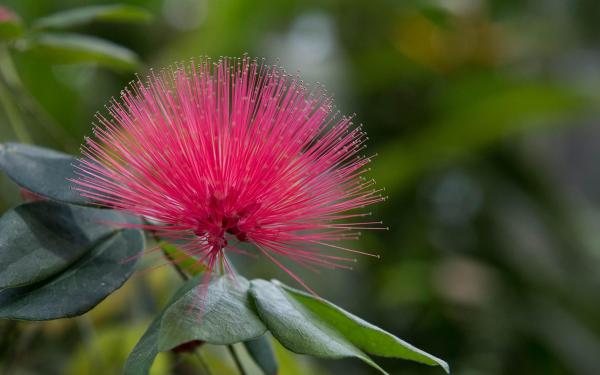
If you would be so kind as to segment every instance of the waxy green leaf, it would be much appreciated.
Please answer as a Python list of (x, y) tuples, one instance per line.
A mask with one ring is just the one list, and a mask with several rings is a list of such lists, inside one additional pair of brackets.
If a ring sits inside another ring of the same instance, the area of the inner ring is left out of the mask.
[(147, 22), (152, 19), (152, 15), (146, 10), (142, 8), (134, 6), (122, 4), (112, 4), (110, 5), (97, 5), (71, 9), (40, 18), (34, 23), (33, 27), (39, 29), (49, 29), (68, 28), (94, 22), (109, 22), (132, 23)]
[(279, 367), (275, 355), (271, 342), (271, 338), (266, 334), (261, 337), (243, 342), (244, 345), (250, 356), (262, 371), (266, 375), (277, 375)]
[(124, 222), (125, 218), (115, 211), (68, 205), (50, 201), (40, 201), (21, 205), (4, 213), (0, 219), (0, 290), (36, 283), (49, 277), (66, 268), (86, 253), (97, 243), (115, 232), (115, 227), (102, 223), (117, 222)]
[(322, 321), (339, 332), (354, 345), (370, 354), (385, 357), (406, 359), (434, 366), (441, 366), (445, 371), (449, 372), (448, 364), (444, 361), (415, 347), (414, 346), (346, 311), (326, 300), (318, 298), (299, 290), (292, 288), (274, 280), (274, 284), (280, 287)]
[(352, 357), (362, 360), (385, 374), (386, 372), (371, 360), (365, 351), (378, 355), (415, 360), (426, 364), (442, 366), (446, 371), (448, 368), (446, 363), (418, 349), (328, 302), (288, 287), (282, 288), (278, 282), (273, 283), (262, 280), (253, 280), (250, 290), (260, 317), (273, 335), (281, 344), (293, 352), (334, 359)]
[(311, 314), (299, 303), (291, 298), (286, 292), (274, 284), (264, 280), (253, 280), (251, 286), (250, 293), (254, 299), (256, 307), (261, 318), (275, 338), (286, 348), (296, 353), (334, 359), (354, 357), (362, 360), (385, 374), (387, 373), (382, 369), (363, 352), (339, 333)]
[(93, 204), (89, 199), (82, 197), (69, 180), (76, 178), (73, 165), (78, 161), (73, 156), (49, 149), (41, 147), (16, 143), (0, 144), (0, 170), (4, 171), (14, 182), (33, 193), (52, 200), (81, 205)]
[(190, 291), (166, 309), (163, 316), (159, 333), (158, 350), (163, 351), (169, 350), (181, 344), (194, 340), (200, 340), (212, 344), (231, 344), (259, 337), (266, 332), (266, 328), (254, 311), (250, 304), (247, 292), (250, 284), (247, 280), (240, 276), (234, 278), (225, 276), (221, 277), (214, 277), (207, 286), (200, 286)]
[(445, 362), (413, 346), (324, 300), (283, 285), (276, 281), (254, 280), (250, 283), (237, 275), (235, 280), (225, 276), (212, 278), (208, 287), (201, 285), (206, 276), (199, 275), (185, 283), (142, 337), (128, 359), (125, 370), (125, 375), (143, 375), (147, 374), (157, 354), (195, 340), (216, 344), (228, 344), (243, 342), (249, 354), (266, 375), (277, 375), (278, 367), (268, 336), (263, 334), (266, 328), (285, 347), (293, 352), (334, 359), (352, 357), (361, 359), (381, 372), (387, 374), (366, 353), (395, 358), (407, 359), (448, 369)]
[(214, 276), (207, 286), (202, 286), (203, 282), (207, 281), (204, 275), (199, 275), (189, 280), (182, 286), (160, 314), (153, 322), (138, 343), (128, 358), (124, 373), (128, 375), (140, 375), (147, 374), (157, 354), (162, 351), (168, 351), (182, 344), (195, 340), (199, 340), (214, 344), (231, 344), (256, 338), (264, 334), (267, 329), (252, 309), (248, 297), (249, 281), (238, 275), (234, 280), (227, 276), (220, 277)]
[(69, 317), (80, 315), (90, 310), (123, 284), (133, 272), (136, 257), (142, 250), (144, 246), (144, 236), (140, 230), (126, 229), (117, 231), (96, 241), (87, 253), (63, 271), (38, 283), (18, 288), (6, 289), (0, 293), (0, 318), (27, 320), (45, 320)]
[(28, 46), (29, 50), (39, 55), (47, 61), (51, 63), (62, 64), (76, 64), (89, 63), (96, 64), (121, 71), (132, 71), (139, 67), (139, 60), (136, 54), (128, 48), (118, 45), (106, 40), (80, 34), (66, 33), (40, 33), (32, 40)]
[(198, 284), (202, 282), (203, 275), (199, 275), (187, 281), (182, 287), (180, 287), (159, 315), (154, 320), (131, 352), (127, 359), (124, 370), (124, 375), (143, 375), (148, 374), (153, 363), (159, 352), (158, 345), (159, 331), (164, 313), (172, 304), (176, 302), (187, 293), (193, 289), (197, 288)]

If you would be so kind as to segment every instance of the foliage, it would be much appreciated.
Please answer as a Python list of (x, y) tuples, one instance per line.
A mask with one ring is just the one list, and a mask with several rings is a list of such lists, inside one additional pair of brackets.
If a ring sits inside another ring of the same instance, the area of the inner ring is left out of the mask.
[[(185, 284), (153, 323), (134, 350), (125, 370), (127, 374), (146, 374), (158, 352), (171, 350), (183, 344), (197, 340), (213, 344), (226, 345), (258, 339), (268, 330), (285, 346), (295, 352), (329, 358), (356, 357), (386, 373), (361, 351), (362, 347), (376, 354), (403, 358), (448, 368), (445, 363), (332, 305), (290, 289), (316, 309), (305, 310), (298, 305), (294, 306), (282, 287), (261, 280), (250, 282), (240, 276), (213, 277), (188, 265), (180, 270), (198, 274)], [(0, 232), (4, 234), (0, 243), (0, 264), (4, 265), (1, 273), (0, 318), (31, 320), (44, 320), (75, 316), (86, 312), (119, 287), (132, 273), (134, 261), (143, 248), (143, 237), (137, 229), (114, 230), (109, 224), (126, 221), (111, 209), (87, 208), (49, 201), (39, 201), (18, 206), (0, 218)], [(2, 146), (2, 169), (31, 192), (50, 199), (56, 195), (61, 202), (69, 199), (57, 192), (71, 190), (66, 177), (73, 176), (72, 158), (63, 154), (37, 147), (12, 144)], [(176, 247), (162, 243), (161, 247), (171, 256), (177, 257)], [(273, 367), (272, 360), (268, 359), (267, 368)], [(259, 350), (253, 354), (265, 355)]]
[[(595, 298), (599, 284), (597, 242), (598, 191), (596, 138), (598, 8), (595, 1), (581, 0), (560, 4), (553, 1), (525, 2), (490, 0), (471, 2), (407, 1), (242, 1), (194, 2), (162, 0), (143, 2), (157, 21), (146, 25), (148, 11), (126, 11), (111, 19), (114, 10), (130, 7), (100, 5), (65, 11), (72, 1), (34, 2), (6, 0), (14, 15), (0, 22), (0, 128), (0, 166), (8, 177), (0, 176), (0, 205), (7, 216), (36, 206), (21, 203), (15, 183), (54, 201), (57, 213), (84, 209), (73, 191), (62, 185), (53, 192), (37, 185), (71, 174), (69, 153), (31, 173), (25, 173), (37, 160), (37, 147), (8, 142), (34, 143), (74, 154), (96, 110), (130, 80), (134, 69), (146, 74), (140, 60), (155, 68), (200, 54), (238, 56), (245, 52), (274, 61), (277, 57), (290, 72), (299, 69), (311, 81), (324, 82), (344, 111), (356, 111), (371, 140), (368, 150), (377, 150), (372, 174), (392, 198), (376, 212), (392, 230), (362, 236), (363, 247), (379, 251), (383, 261), (361, 261), (353, 272), (307, 275), (322, 294), (394, 333), (408, 334), (407, 340), (448, 360), (456, 374), (566, 373), (592, 375), (600, 368), (600, 326), (595, 318), (600, 312)], [(118, 371), (140, 332), (135, 319), (159, 321), (145, 333), (160, 333), (160, 319), (173, 289), (180, 283), (164, 269), (147, 277), (142, 261), (140, 274), (83, 317), (35, 324), (0, 320), (0, 347), (1, 365), (10, 370), (34, 373), (95, 373), (100, 359), (107, 372)], [(352, 360), (322, 362), (291, 355), (269, 334), (281, 374), (373, 373), (369, 366), (359, 366)], [(201, 372), (200, 362), (192, 356), (159, 352), (157, 346), (141, 352), (158, 354), (153, 373), (172, 373), (181, 368)], [(207, 344), (198, 350), (217, 374), (235, 374), (235, 366), (220, 347)], [(391, 373), (441, 373), (440, 369), (378, 357), (377, 362)], [(247, 369), (272, 371), (264, 361), (248, 340), (236, 347)], [(75, 246), (64, 263), (50, 263), (36, 275), (43, 284), (51, 271), (61, 274), (85, 258)], [(183, 259), (175, 244), (160, 243), (171, 259), (182, 259), (187, 275), (198, 275), (203, 269), (194, 259)], [(272, 273), (241, 258), (234, 261), (252, 283)], [(304, 305), (299, 301), (306, 297), (278, 285), (301, 311), (325, 308), (327, 304)], [(25, 250), (51, 255), (39, 241)], [(279, 335), (288, 347), (302, 348), (301, 343)], [(141, 356), (138, 363), (146, 369), (152, 358)], [(360, 347), (344, 336), (345, 347)], [(327, 313), (321, 324), (331, 330)], [(150, 237), (147, 250), (156, 245)]]

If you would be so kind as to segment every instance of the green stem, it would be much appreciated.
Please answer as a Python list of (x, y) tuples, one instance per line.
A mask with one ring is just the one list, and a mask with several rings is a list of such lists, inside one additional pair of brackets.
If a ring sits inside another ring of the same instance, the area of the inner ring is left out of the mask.
[[(168, 252), (161, 247), (161, 250), (163, 254), (171, 264), (180, 277), (185, 281), (189, 280), (189, 276), (174, 262), (174, 260)], [(198, 359), (204, 372), (208, 375), (212, 375), (212, 374), (207, 364), (198, 350), (194, 350), (194, 354)], [(159, 247), (161, 241), (154, 231), (150, 231), (152, 237)]]
[[(238, 371), (242, 375), (246, 375), (246, 373), (240, 359), (239, 358), (237, 354), (233, 345), (227, 345), (228, 350), (233, 359)], [(225, 254), (223, 251), (219, 260), (219, 267), (220, 275), (224, 275), (225, 271), (224, 263), (225, 259)]]
[(237, 369), (241, 375), (247, 375), (242, 364), (240, 359), (233, 346), (234, 345), (227, 345), (227, 348), (234, 361), (237, 368)]
[(198, 360), (203, 370), (206, 374), (207, 375), (212, 375), (212, 373), (209, 368), (205, 360), (199, 351), (195, 350), (194, 353)]

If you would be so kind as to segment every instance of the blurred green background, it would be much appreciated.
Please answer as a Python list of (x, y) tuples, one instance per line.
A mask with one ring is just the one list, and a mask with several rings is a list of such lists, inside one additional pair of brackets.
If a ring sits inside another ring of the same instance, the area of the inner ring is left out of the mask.
[[(381, 259), (363, 258), (352, 272), (301, 273), (322, 296), (449, 362), (454, 374), (570, 374), (595, 375), (600, 373), (600, 178), (599, 168), (600, 4), (597, 0), (345, 0), (247, 0), (143, 0), (127, 2), (148, 9), (155, 19), (138, 25), (103, 23), (77, 27), (75, 31), (113, 41), (138, 53), (140, 64), (136, 69), (143, 78), (149, 67), (161, 67), (196, 56), (239, 56), (246, 52), (301, 73), (307, 82), (322, 82), (335, 97), (341, 112), (355, 113), (370, 135), (370, 152), (377, 153), (371, 174), (386, 189), (390, 199), (374, 209), (374, 215), (383, 218), (390, 231), (364, 234), (360, 247), (381, 254)], [(7, 125), (16, 112), (26, 127), (26, 140), (77, 154), (83, 135), (89, 135), (94, 115), (134, 77), (132, 67), (108, 64), (61, 64), (61, 54), (50, 59), (17, 43), (0, 51), (3, 105), (0, 109), (0, 142), (24, 140)], [(169, 269), (135, 277), (91, 313), (73, 320), (18, 325), (21, 332), (14, 345), (0, 349), (12, 355), (9, 374), (115, 374), (152, 317), (179, 282)], [(292, 355), (280, 349), (281, 374), (371, 374), (375, 371), (355, 360), (324, 361)], [(2, 0), (1, 5), (13, 9), (28, 26), (40, 17), (77, 6), (110, 2)], [(161, 355), (154, 373), (198, 374), (194, 357)], [(239, 267), (245, 275), (293, 282), (266, 262), (238, 259)], [(392, 374), (442, 374), (442, 370), (402, 361), (380, 359)], [(235, 374), (222, 349), (208, 346), (203, 352), (216, 374)], [(0, 182), (0, 210), (19, 203), (19, 191), (2, 175)], [(10, 55), (20, 82), (11, 85), (11, 68), (5, 60)]]

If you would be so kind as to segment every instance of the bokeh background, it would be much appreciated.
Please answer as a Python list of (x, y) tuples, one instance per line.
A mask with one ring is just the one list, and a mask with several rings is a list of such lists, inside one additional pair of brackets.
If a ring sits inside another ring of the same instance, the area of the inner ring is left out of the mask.
[[(364, 234), (360, 247), (381, 254), (381, 259), (363, 258), (352, 272), (301, 273), (320, 294), (373, 323), (450, 362), (454, 374), (570, 374), (593, 375), (600, 373), (600, 130), (600, 3), (596, 0), (319, 0), (141, 0), (128, 2), (147, 8), (155, 19), (139, 25), (99, 24), (79, 27), (75, 31), (111, 40), (138, 53), (141, 63), (136, 69), (143, 78), (150, 66), (158, 68), (196, 56), (258, 56), (302, 74), (306, 81), (323, 83), (336, 98), (341, 112), (354, 113), (370, 135), (370, 152), (377, 153), (371, 174), (385, 188), (390, 200), (374, 208), (374, 215), (383, 218), (390, 231)], [(21, 335), (11, 344), (0, 348), (13, 359), (4, 367), (9, 374), (117, 374), (134, 343), (179, 282), (170, 269), (140, 274), (89, 314), (76, 319), (17, 325)], [(132, 69), (102, 64), (64, 64), (16, 46), (1, 49), (2, 95), (9, 100), (0, 110), (0, 142), (24, 140), (8, 125), (17, 110), (26, 128), (26, 140), (76, 154), (83, 136), (89, 135), (93, 116), (134, 77)], [(278, 348), (283, 374), (375, 374), (368, 366), (353, 360), (325, 361), (293, 355)], [(109, 2), (64, 0), (1, 0), (0, 4), (16, 11), (27, 25), (40, 17), (77, 6)], [(154, 374), (200, 374), (195, 357), (161, 355), (153, 370)], [(291, 280), (267, 262), (239, 259), (238, 266), (246, 276)], [(442, 374), (442, 370), (403, 361), (378, 359), (393, 374)], [(202, 349), (215, 374), (235, 374), (230, 361), (219, 347)], [(19, 203), (19, 191), (4, 176), (0, 176), (0, 210)], [(12, 68), (4, 64), (9, 53), (21, 84), (11, 85)]]

